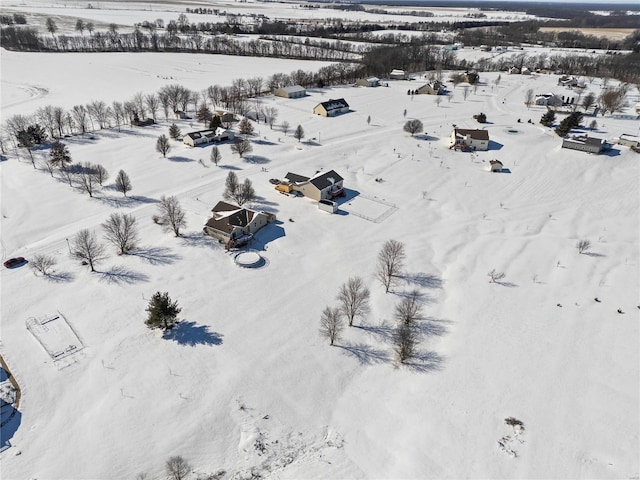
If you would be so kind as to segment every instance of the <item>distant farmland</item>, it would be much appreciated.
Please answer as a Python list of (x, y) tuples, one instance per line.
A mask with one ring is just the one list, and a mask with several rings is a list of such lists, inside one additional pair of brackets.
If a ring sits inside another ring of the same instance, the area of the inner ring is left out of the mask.
[(613, 40), (621, 40), (633, 33), (634, 29), (630, 28), (574, 28), (568, 29), (564, 27), (541, 27), (539, 30), (543, 32), (554, 32), (573, 31), (577, 31), (585, 35), (589, 35), (607, 38)]

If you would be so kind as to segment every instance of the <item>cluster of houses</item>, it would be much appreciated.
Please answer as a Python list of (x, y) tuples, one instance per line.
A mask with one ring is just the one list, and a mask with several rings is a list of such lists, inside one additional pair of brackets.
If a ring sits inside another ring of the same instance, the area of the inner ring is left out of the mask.
[[(206, 223), (203, 229), (204, 233), (225, 244), (228, 249), (246, 245), (260, 229), (269, 224), (276, 221), (276, 216), (271, 213), (234, 205), (220, 200), (212, 209), (212, 216)], [(320, 209), (333, 213), (337, 210), (337, 204), (331, 200), (344, 195), (343, 178), (333, 170), (326, 172), (319, 172), (311, 178), (289, 172), (285, 177), (285, 181), (275, 187), (280, 191), (287, 192), (294, 191), (299, 192), (304, 196), (317, 202)]]

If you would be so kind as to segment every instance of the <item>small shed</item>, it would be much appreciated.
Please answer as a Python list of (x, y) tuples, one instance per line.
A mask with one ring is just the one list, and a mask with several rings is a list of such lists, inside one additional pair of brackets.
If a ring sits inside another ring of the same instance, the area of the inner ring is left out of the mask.
[(380, 80), (376, 77), (369, 77), (367, 78), (363, 78), (356, 80), (356, 84), (357, 86), (370, 87), (375, 87), (379, 86), (379, 84)]
[(640, 146), (640, 137), (636, 135), (622, 133), (619, 137), (617, 142), (618, 144), (627, 146), (632, 147), (636, 147)]
[(349, 104), (343, 99), (332, 99), (325, 102), (322, 102), (315, 107), (314, 106), (313, 113), (325, 117), (330, 117), (338, 115), (344, 113), (349, 112)]
[(501, 172), (503, 168), (503, 165), (501, 161), (497, 160), (490, 160), (490, 171), (493, 172)]
[(389, 74), (389, 78), (395, 80), (403, 80), (407, 78), (404, 70), (397, 69), (393, 69)]
[(294, 85), (292, 86), (288, 86), (279, 88), (274, 91), (274, 95), (281, 97), (288, 98), (300, 98), (306, 96), (306, 89), (299, 85)]

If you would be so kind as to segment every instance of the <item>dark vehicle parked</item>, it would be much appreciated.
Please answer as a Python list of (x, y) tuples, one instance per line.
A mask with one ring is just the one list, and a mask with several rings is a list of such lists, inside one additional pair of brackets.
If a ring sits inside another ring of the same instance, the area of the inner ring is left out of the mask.
[(14, 257), (16, 258), (11, 258), (7, 260), (3, 263), (4, 267), (8, 268), (12, 268), (21, 265), (26, 262), (25, 258), (23, 257)]

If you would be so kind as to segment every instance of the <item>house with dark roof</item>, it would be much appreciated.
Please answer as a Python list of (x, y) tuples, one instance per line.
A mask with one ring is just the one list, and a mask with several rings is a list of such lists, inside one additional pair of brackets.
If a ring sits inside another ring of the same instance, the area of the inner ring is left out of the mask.
[(340, 196), (344, 196), (343, 179), (340, 175), (333, 170), (326, 172), (320, 172), (313, 177), (307, 177), (288, 172), (285, 178), (293, 191), (297, 191), (301, 193), (306, 197), (310, 198), (317, 201), (324, 200), (328, 200)]
[(580, 135), (576, 136), (564, 138), (562, 144), (562, 148), (571, 149), (586, 152), (600, 154), (605, 148), (606, 141), (603, 139), (594, 137), (590, 137), (587, 135)]
[(215, 238), (224, 243), (229, 247), (238, 246), (248, 243), (256, 232), (269, 223), (276, 220), (275, 215), (265, 212), (248, 209), (221, 201), (216, 204), (212, 210), (212, 217), (206, 223), (203, 229), (204, 233)]
[(230, 140), (233, 140), (234, 136), (234, 132), (230, 130), (227, 130), (220, 128), (210, 129), (186, 133), (183, 137), (183, 143), (192, 147), (203, 144), (214, 142), (218, 142)]
[(469, 150), (479, 150), (484, 151), (488, 150), (489, 144), (489, 134), (487, 130), (469, 129), (464, 129), (454, 128), (451, 134), (450, 141), (450, 148)]
[(322, 102), (315, 107), (314, 108), (312, 113), (326, 117), (335, 116), (344, 113), (349, 112), (349, 104), (343, 99), (332, 99), (325, 102)]

